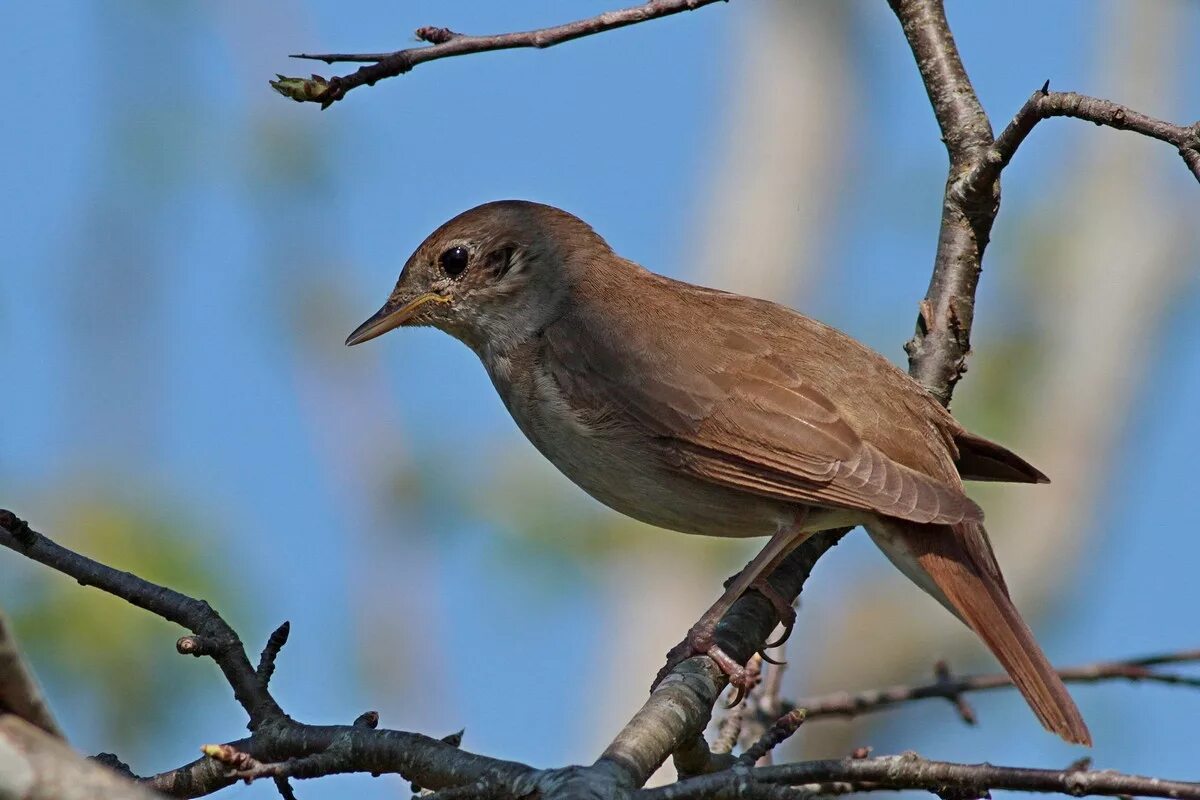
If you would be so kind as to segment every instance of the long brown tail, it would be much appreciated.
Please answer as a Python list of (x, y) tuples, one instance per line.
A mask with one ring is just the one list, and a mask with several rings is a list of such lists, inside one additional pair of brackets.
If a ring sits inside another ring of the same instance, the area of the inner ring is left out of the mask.
[(1076, 705), (1009, 597), (982, 524), (972, 522), (955, 525), (924, 525), (887, 518), (867, 526), (871, 536), (897, 567), (974, 630), (1000, 662), (1045, 728), (1070, 742), (1090, 746), (1093, 741)]

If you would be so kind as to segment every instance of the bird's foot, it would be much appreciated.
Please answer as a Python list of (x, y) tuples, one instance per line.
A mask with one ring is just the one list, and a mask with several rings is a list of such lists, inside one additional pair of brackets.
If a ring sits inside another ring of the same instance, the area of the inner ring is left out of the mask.
[(728, 678), (729, 684), (735, 688), (735, 695), (728, 707), (734, 707), (756, 685), (759, 679), (758, 673), (740, 664), (717, 644), (715, 638), (716, 621), (701, 620), (690, 629), (682, 641), (668, 651), (666, 664), (659, 670), (651, 687), (652, 692), (678, 664), (696, 655), (707, 655)]
[(759, 654), (766, 662), (778, 665), (782, 663), (774, 660), (765, 653), (767, 649), (781, 646), (787, 641), (793, 630), (797, 615), (792, 602), (773, 587), (766, 578), (760, 578), (750, 585), (750, 589), (758, 592), (770, 602), (783, 627), (781, 635), (774, 641), (765, 643)]
[[(792, 602), (771, 585), (767, 577), (760, 576), (747, 588), (757, 592), (770, 602), (784, 629), (780, 636), (777, 640), (765, 643), (759, 654), (767, 663), (779, 665), (782, 663), (776, 661), (766, 654), (767, 649), (780, 646), (786, 642), (792, 633), (796, 618), (796, 611)], [(725, 581), (726, 589), (739, 576), (735, 574)]]

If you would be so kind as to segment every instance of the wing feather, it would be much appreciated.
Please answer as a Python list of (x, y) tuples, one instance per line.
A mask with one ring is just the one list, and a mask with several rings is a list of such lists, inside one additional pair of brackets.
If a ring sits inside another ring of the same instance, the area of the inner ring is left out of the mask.
[(714, 359), (701, 363), (686, 360), (697, 348), (676, 348), (668, 335), (647, 344), (606, 336), (580, 337), (578, 328), (565, 335), (551, 327), (544, 334), (551, 370), (564, 395), (577, 407), (615, 411), (658, 441), (665, 456), (680, 469), (706, 481), (785, 501), (870, 511), (915, 522), (947, 524), (982, 519), (982, 510), (959, 489), (897, 462), (861, 438), (837, 407), (772, 350), (768, 341), (734, 332), (719, 347), (703, 348)]

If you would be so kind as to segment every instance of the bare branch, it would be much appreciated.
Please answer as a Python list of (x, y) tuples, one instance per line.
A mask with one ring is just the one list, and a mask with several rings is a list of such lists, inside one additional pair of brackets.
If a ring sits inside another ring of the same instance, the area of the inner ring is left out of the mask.
[(22, 655), (5, 615), (0, 611), (0, 715), (8, 713), (13, 714), (53, 736), (62, 738), (62, 734), (47, 704), (44, 696)]
[(153, 800), (159, 796), (130, 780), (103, 762), (84, 758), (70, 748), (67, 743), (15, 714), (0, 712), (0, 797), (65, 800)]
[(806, 719), (805, 709), (796, 708), (779, 717), (760, 739), (739, 756), (738, 763), (743, 766), (750, 767), (769, 755), (771, 751), (789, 738), (796, 732)]
[[(708, 656), (696, 656), (681, 663), (662, 681), (642, 708), (607, 748), (595, 767), (603, 770), (617, 766), (618, 785), (628, 788), (640, 787), (672, 753), (691, 745), (708, 724), (712, 709), (728, 679)], [(757, 593), (751, 592), (739, 599), (717, 628), (717, 640), (723, 650), (741, 663), (745, 663), (762, 645), (780, 622), (771, 603)], [(848, 530), (843, 529), (817, 533), (793, 552), (770, 577), (770, 584), (784, 597), (793, 598), (799, 594), (817, 560), (840, 540)]]
[[(838, 717), (845, 718), (883, 710), (912, 701), (934, 698), (956, 701), (963, 693), (1012, 688), (1012, 680), (1006, 673), (959, 677), (947, 676), (924, 685), (899, 685), (858, 692), (840, 692), (800, 699), (792, 705), (805, 709), (809, 720)], [(1068, 683), (1096, 683), (1120, 680), (1200, 687), (1200, 677), (1160, 672), (1152, 668), (1165, 665), (1200, 662), (1200, 650), (1184, 650), (1176, 652), (1114, 661), (1103, 661), (1058, 670), (1059, 676)], [(974, 719), (967, 719), (969, 724), (974, 724)]]
[(1109, 101), (1068, 93), (1050, 93), (1046, 87), (1033, 95), (998, 139), (993, 140), (991, 126), (960, 59), (941, 0), (889, 0), (912, 50), (941, 132), (950, 160), (934, 269), (926, 295), (920, 304), (915, 336), (904, 346), (909, 355), (910, 373), (945, 405), (966, 369), (977, 288), (983, 256), (1000, 203), (1000, 174), (1036, 122), (1051, 116), (1070, 116), (1146, 135), (1175, 145), (1193, 173), (1200, 179), (1200, 123), (1186, 128), (1159, 121)]
[(1017, 149), (1038, 122), (1051, 117), (1071, 117), (1114, 129), (1131, 131), (1175, 146), (1194, 175), (1200, 181), (1200, 122), (1185, 127), (1156, 119), (1117, 103), (1071, 92), (1050, 92), (1048, 82), (1031, 96), (997, 138), (984, 161), (977, 165), (964, 179), (964, 183), (973, 186), (987, 180), (989, 172), (998, 172), (1009, 164)]
[(641, 5), (613, 11), (555, 26), (528, 31), (486, 35), (463, 35), (445, 28), (426, 26), (416, 30), (417, 39), (432, 43), (427, 47), (410, 48), (387, 53), (358, 53), (294, 54), (295, 58), (318, 60), (330, 64), (345, 62), (364, 62), (370, 64), (348, 75), (325, 78), (315, 75), (308, 79), (280, 76), (270, 84), (282, 94), (299, 102), (319, 102), (324, 109), (341, 99), (352, 89), (406, 73), (419, 64), (450, 57), (517, 48), (546, 48), (576, 39), (703, 7), (720, 0), (652, 0)]
[(921, 303), (915, 336), (904, 346), (909, 355), (910, 373), (946, 406), (966, 367), (981, 261), (999, 201), (999, 182), (972, 196), (962, 198), (950, 191), (956, 180), (993, 143), (991, 127), (960, 58), (940, 0), (889, 0), (915, 57), (950, 158), (950, 165), (934, 268), (925, 298)]
[[(320, 726), (297, 723), (285, 714), (268, 691), (265, 679), (270, 670), (264, 668), (262, 677), (252, 666), (235, 631), (206, 603), (94, 561), (58, 545), (31, 528), (9, 511), (0, 510), (0, 544), (77, 580), (82, 585), (93, 586), (192, 630), (195, 635), (183, 637), (176, 645), (181, 653), (212, 656), (250, 717), (251, 737), (217, 746), (215, 752), (238, 752), (260, 764), (286, 764), (264, 772), (272, 777), (306, 777), (346, 772), (396, 773), (432, 789), (476, 780), (485, 775), (500, 776), (510, 782), (533, 770), (526, 765), (475, 755), (459, 749), (455, 744), (414, 733), (372, 729), (378, 717), (363, 715), (355, 725)], [(199, 797), (229, 785), (243, 776), (219, 760), (207, 757), (142, 781), (155, 789), (177, 797)], [(271, 665), (285, 638), (282, 625), (272, 636), (264, 653), (264, 664)]]
[(767, 798), (779, 800), (863, 791), (920, 789), (947, 796), (980, 798), (997, 789), (1042, 793), (1059, 793), (1071, 795), (1137, 796), (1200, 800), (1200, 783), (1181, 782), (1121, 773), (1073, 768), (1054, 770), (930, 761), (911, 753), (902, 755), (862, 759), (827, 760), (757, 768), (738, 775), (728, 773), (692, 778), (667, 786), (639, 792), (641, 800), (720, 800), (736, 798)]
[(188, 629), (202, 640), (208, 640), (215, 651), (209, 654), (219, 666), (250, 719), (249, 726), (252, 731), (267, 720), (285, 717), (284, 713), (257, 676), (236, 633), (207, 603), (104, 565), (64, 548), (31, 529), (11, 511), (0, 510), (0, 544), (73, 578), (85, 586), (93, 586)]

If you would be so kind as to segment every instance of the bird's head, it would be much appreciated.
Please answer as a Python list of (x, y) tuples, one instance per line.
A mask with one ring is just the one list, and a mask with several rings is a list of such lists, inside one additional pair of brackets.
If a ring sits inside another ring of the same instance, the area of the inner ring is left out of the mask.
[(611, 253), (607, 245), (584, 221), (554, 207), (523, 201), (499, 201), (478, 206), (455, 217), (434, 231), (409, 258), (384, 306), (349, 335), (346, 345), (357, 345), (400, 326), (433, 326), (459, 338), (478, 352), (505, 346), (539, 331), (563, 313), (568, 303), (573, 272), (586, 268), (586, 262)]

